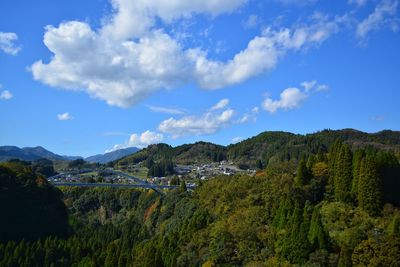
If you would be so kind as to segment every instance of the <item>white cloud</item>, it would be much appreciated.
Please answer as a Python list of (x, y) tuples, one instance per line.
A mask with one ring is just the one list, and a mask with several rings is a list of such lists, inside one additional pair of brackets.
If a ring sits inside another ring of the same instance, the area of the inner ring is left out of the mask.
[(372, 116), (371, 119), (373, 121), (381, 122), (385, 120), (387, 118), (383, 115), (379, 115), (375, 116)]
[(181, 115), (185, 113), (183, 110), (175, 108), (164, 107), (156, 106), (148, 106), (149, 109), (154, 112), (169, 114), (177, 115)]
[(131, 135), (128, 141), (123, 144), (119, 144), (115, 145), (110, 149), (105, 151), (105, 153), (111, 152), (116, 150), (130, 147), (134, 147), (143, 148), (148, 146), (149, 145), (158, 143), (162, 142), (163, 138), (163, 135), (159, 133), (154, 132), (147, 130), (139, 135), (135, 133)]
[(382, 0), (376, 7), (372, 13), (365, 19), (358, 24), (356, 32), (357, 37), (361, 38), (365, 38), (370, 32), (379, 30), (382, 26), (391, 25), (394, 30), (398, 28), (394, 25), (398, 25), (398, 18), (392, 18), (396, 15), (399, 2), (398, 0)]
[(31, 68), (34, 79), (53, 87), (85, 91), (92, 97), (104, 100), (110, 105), (125, 107), (132, 106), (156, 91), (194, 82), (204, 89), (217, 89), (243, 82), (252, 77), (273, 69), (285, 53), (319, 45), (338, 29), (337, 22), (324, 19), (314, 20), (312, 24), (274, 30), (269, 28), (248, 42), (247, 47), (226, 61), (209, 60), (207, 53), (199, 48), (185, 48), (175, 39), (160, 29), (155, 29), (155, 19), (159, 18), (167, 23), (180, 18), (185, 18), (197, 13), (209, 14), (213, 16), (234, 11), (248, 1), (244, 0), (223, 0), (219, 1), (209, 0), (179, 1), (164, 0), (160, 1), (150, 0), (112, 0), (114, 11), (110, 17), (105, 19), (104, 25), (99, 30), (94, 30), (86, 22), (70, 21), (62, 23), (57, 27), (47, 25), (44, 36), (44, 44), (54, 55), (47, 64), (41, 60), (34, 63)]
[(58, 120), (63, 121), (65, 121), (73, 119), (73, 117), (68, 113), (70, 112), (64, 112), (66, 113), (58, 114), (57, 116)]
[(322, 92), (327, 91), (329, 90), (329, 86), (324, 84), (320, 84), (322, 85), (318, 85), (315, 89), (316, 92)]
[(248, 16), (247, 21), (246, 19), (243, 23), (243, 26), (246, 28), (254, 28), (259, 24), (260, 20), (258, 16), (254, 14), (252, 14)]
[(102, 31), (116, 39), (124, 40), (135, 37), (141, 37), (147, 34), (149, 30), (153, 27), (157, 17), (168, 23), (180, 18), (186, 18), (190, 17), (194, 14), (209, 14), (215, 16), (225, 13), (229, 13), (235, 10), (245, 4), (248, 0), (195, 0), (189, 1), (167, 0), (138, 0), (134, 1), (128, 0), (110, 0), (114, 9), (114, 15), (105, 26)]
[(6, 53), (12, 55), (17, 55), (18, 53), (21, 49), (22, 48), (18, 46), (14, 43), (18, 40), (18, 37), (16, 33), (10, 32), (0, 32), (0, 50), (1, 50)]
[[(11, 92), (7, 90), (3, 90), (0, 94), (0, 99), (3, 100), (8, 100), (12, 98), (13, 98), (13, 96)], [(1, 89), (1, 85), (0, 87)]]
[(279, 109), (287, 110), (292, 109), (299, 108), (311, 93), (315, 92), (315, 93), (328, 91), (329, 87), (324, 84), (319, 84), (315, 79), (311, 81), (305, 81), (301, 83), (301, 86), (304, 87), (304, 92), (301, 90), (295, 87), (288, 88), (282, 91), (278, 100), (274, 100), (268, 96), (262, 103), (263, 109), (271, 113), (275, 113)]
[[(235, 111), (229, 108), (221, 111), (222, 108), (226, 107), (227, 103), (221, 104), (219, 108), (210, 109), (205, 113), (200, 116), (185, 116), (179, 119), (170, 118), (161, 122), (158, 127), (158, 130), (164, 133), (170, 134), (172, 138), (175, 138), (188, 135), (203, 135), (212, 134), (234, 123), (233, 119)], [(216, 105), (214, 107), (218, 105), (221, 101)]]
[(234, 144), (239, 142), (243, 140), (243, 138), (241, 137), (235, 137), (232, 139), (232, 143)]
[(274, 100), (271, 98), (267, 98), (263, 101), (262, 106), (265, 110), (271, 113), (275, 113), (278, 109), (282, 109), (286, 110), (291, 109), (298, 108), (307, 97), (307, 93), (306, 95), (303, 91), (302, 93), (298, 88), (286, 88), (280, 95), (280, 99), (278, 100)]
[(238, 123), (243, 124), (241, 123), (246, 123), (250, 121), (256, 122), (258, 113), (259, 113), (259, 109), (258, 107), (254, 107), (250, 112), (244, 114), (238, 121)]
[(317, 84), (319, 83), (315, 80), (311, 80), (313, 81), (305, 81), (301, 83), (301, 86), (304, 87), (306, 93), (308, 93), (312, 91), (317, 92), (321, 92), (330, 90), (329, 89), (329, 87), (327, 85), (323, 84)]
[(358, 6), (359, 7), (364, 6), (366, 4), (367, 0), (348, 0), (348, 4), (354, 4)]
[(221, 100), (210, 109), (212, 111), (221, 109), (225, 108), (228, 104), (229, 106), (229, 101), (230, 103), (229, 99), (223, 99)]
[(316, 86), (317, 82), (318, 81), (314, 80), (312, 81), (305, 81), (300, 84), (304, 87), (304, 88), (306, 92), (308, 92), (314, 88)]
[(311, 4), (316, 2), (319, 0), (275, 0), (275, 2), (277, 2), (287, 5), (296, 5), (301, 6)]

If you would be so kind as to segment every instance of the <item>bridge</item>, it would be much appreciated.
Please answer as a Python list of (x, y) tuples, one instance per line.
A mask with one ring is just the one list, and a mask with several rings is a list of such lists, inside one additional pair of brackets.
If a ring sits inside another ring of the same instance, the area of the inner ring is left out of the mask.
[[(160, 185), (150, 184), (146, 181), (136, 177), (123, 172), (107, 169), (103, 170), (93, 169), (83, 169), (85, 170), (80, 170), (61, 173), (57, 175), (47, 178), (49, 182), (56, 186), (65, 186), (74, 187), (72, 186), (81, 187), (102, 187), (125, 188), (139, 188), (152, 189), (159, 193), (163, 193), (162, 190), (165, 189), (173, 189), (179, 187), (176, 185)], [(125, 177), (135, 182), (135, 184), (128, 184), (106, 183), (94, 183), (72, 182), (57, 182), (56, 179), (66, 176), (71, 175), (76, 175), (88, 173), (92, 172), (110, 174), (112, 174)], [(193, 189), (193, 187), (188, 187), (188, 189)]]

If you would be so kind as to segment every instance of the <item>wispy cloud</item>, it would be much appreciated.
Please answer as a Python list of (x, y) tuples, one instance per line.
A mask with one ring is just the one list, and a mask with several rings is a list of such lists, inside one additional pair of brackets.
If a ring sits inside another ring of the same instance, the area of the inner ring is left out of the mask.
[(129, 134), (124, 132), (105, 132), (100, 135), (104, 136), (129, 136)]
[(229, 106), (229, 101), (230, 103), (229, 99), (223, 99), (221, 100), (212, 107), (211, 108), (210, 110), (213, 111), (225, 108), (228, 104)]
[(364, 6), (366, 4), (367, 0), (348, 0), (348, 4), (354, 4), (358, 6), (359, 7)]
[(246, 123), (250, 121), (256, 122), (258, 113), (259, 113), (259, 107), (253, 107), (251, 111), (244, 114), (238, 121), (238, 123), (243, 124), (241, 123)]
[(16, 33), (10, 32), (0, 32), (0, 50), (1, 50), (5, 53), (12, 55), (16, 55), (20, 52), (21, 48), (21, 47), (16, 44), (16, 42), (18, 39), (18, 37)]
[[(0, 95), (0, 99), (3, 100), (8, 100), (12, 98), (13, 98), (13, 94), (9, 91), (8, 90), (4, 90), (2, 91), (1, 91)], [(0, 86), (0, 90), (2, 88), (1, 84)]]
[(260, 23), (260, 19), (257, 15), (253, 14), (252, 14), (250, 15), (249, 15), (247, 19), (244, 21), (242, 23), (244, 27), (245, 28), (247, 29), (254, 28)]
[(234, 137), (231, 142), (234, 144), (239, 142), (243, 140), (243, 138), (241, 137)]
[(379, 29), (388, 25), (394, 30), (397, 30), (398, 26), (398, 18), (395, 17), (399, 3), (399, 0), (382, 0), (376, 7), (372, 13), (368, 17), (362, 21), (357, 25), (356, 33), (357, 37), (362, 38), (366, 38), (369, 33), (373, 31), (378, 31)]
[(371, 119), (373, 121), (380, 122), (385, 120), (386, 118), (385, 116), (381, 115), (375, 115), (377, 116), (372, 116)]
[(151, 111), (161, 113), (177, 115), (181, 115), (185, 113), (186, 112), (181, 109), (168, 107), (164, 107), (156, 106), (149, 105), (148, 107)]
[(66, 113), (58, 114), (57, 116), (58, 120), (63, 121), (67, 121), (73, 119), (73, 117), (68, 113), (70, 112), (64, 112)]

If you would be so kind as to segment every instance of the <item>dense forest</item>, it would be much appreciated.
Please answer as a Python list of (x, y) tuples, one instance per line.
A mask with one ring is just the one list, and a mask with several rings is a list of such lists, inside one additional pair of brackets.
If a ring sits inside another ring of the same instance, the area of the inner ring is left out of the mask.
[(307, 156), (318, 153), (318, 149), (328, 153), (328, 148), (332, 146), (337, 139), (347, 144), (354, 150), (358, 148), (367, 147), (394, 152), (396, 156), (400, 156), (400, 132), (387, 130), (376, 133), (367, 133), (351, 129), (345, 129), (343, 130), (325, 130), (311, 134), (303, 135), (276, 131), (265, 132), (227, 147), (204, 142), (200, 142), (173, 147), (166, 144), (160, 144), (152, 145), (140, 151), (116, 161), (110, 162), (110, 166), (119, 167), (142, 162), (151, 159), (155, 162), (158, 163), (166, 159), (171, 160), (177, 164), (187, 164), (216, 162), (224, 160), (230, 160), (243, 169), (254, 168), (262, 168), (274, 163), (283, 161), (298, 160), (303, 156)]
[(346, 142), (339, 138), (328, 146), (320, 144), (311, 150), (305, 150), (296, 157), (285, 157), (270, 161), (254, 176), (220, 176), (200, 183), (195, 191), (187, 191), (184, 183), (177, 189), (160, 194), (151, 190), (96, 188), (53, 188), (31, 165), (17, 161), (0, 164), (0, 211), (3, 215), (0, 221), (0, 266), (249, 266), (400, 266), (400, 165), (395, 150), (391, 151), (388, 146), (396, 147), (394, 143), (376, 145), (376, 140), (364, 140), (364, 145)]

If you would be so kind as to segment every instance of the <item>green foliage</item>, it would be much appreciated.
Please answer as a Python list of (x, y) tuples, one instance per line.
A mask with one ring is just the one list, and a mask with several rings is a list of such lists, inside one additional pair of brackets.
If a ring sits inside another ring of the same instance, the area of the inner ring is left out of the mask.
[(64, 205), (60, 198), (62, 194), (59, 190), (49, 185), (47, 181), (41, 176), (35, 174), (29, 165), (17, 161), (4, 163), (0, 164), (0, 213), (3, 215), (0, 221), (0, 241), (15, 240), (17, 241), (22, 239), (31, 240), (50, 235), (64, 236), (68, 233), (67, 214)]
[(361, 163), (358, 190), (358, 200), (360, 207), (366, 211), (371, 215), (375, 215), (375, 216), (379, 214), (382, 206), (382, 196), (381, 185), (382, 187), (381, 179), (378, 172), (375, 154), (371, 153), (368, 153)]
[(358, 196), (358, 189), (360, 173), (361, 169), (361, 164), (364, 157), (365, 159), (365, 151), (362, 149), (358, 149), (360, 150), (355, 151), (353, 159), (353, 163), (352, 173), (353, 179), (351, 189), (351, 194), (353, 199), (357, 200)]
[(348, 203), (351, 202), (351, 196), (352, 174), (352, 153), (348, 145), (341, 144), (338, 150), (336, 158), (334, 165), (335, 170), (333, 179), (334, 179), (334, 188), (335, 200)]
[(299, 164), (298, 167), (296, 176), (295, 181), (296, 185), (301, 186), (308, 184), (309, 181), (311, 177), (311, 175), (306, 163), (305, 159), (302, 159)]
[[(2, 239), (0, 243), (0, 266), (294, 266), (349, 266), (353, 265), (394, 266), (400, 261), (399, 254), (400, 210), (396, 207), (400, 189), (396, 186), (398, 174), (398, 162), (393, 153), (369, 149), (367, 153), (355, 151), (353, 159), (349, 144), (358, 147), (351, 139), (373, 142), (387, 138), (387, 144), (393, 145), (397, 142), (390, 132), (373, 136), (350, 130), (339, 132), (339, 141), (333, 144), (338, 135), (336, 131), (327, 131), (305, 136), (282, 133), (266, 133), (228, 148), (214, 147), (208, 143), (181, 146), (178, 150), (164, 144), (151, 146), (121, 161), (128, 164), (142, 162), (151, 168), (164, 162), (174, 163), (180, 155), (190, 155), (200, 148), (207, 148), (196, 160), (219, 160), (220, 155), (242, 159), (243, 164), (267, 163), (266, 169), (253, 176), (221, 176), (205, 181), (193, 191), (184, 189), (186, 183), (173, 179), (180, 187), (161, 195), (151, 190), (104, 188), (61, 188), (62, 193), (48, 184), (46, 180), (32, 172), (33, 165), (26, 162), (9, 162), (0, 166), (0, 189), (2, 220)], [(42, 228), (36, 224), (37, 215), (47, 219), (55, 216), (64, 219), (65, 223), (50, 224), (51, 232), (43, 233)], [(22, 228), (17, 228), (8, 221), (26, 221)], [(55, 225), (69, 226), (71, 231), (51, 229)], [(61, 211), (48, 203), (59, 203), (65, 216), (56, 215)], [(381, 200), (388, 203), (381, 212), (381, 204), (374, 205)], [(359, 200), (358, 204), (352, 201), (356, 192)], [(20, 205), (13, 212), (8, 206)], [(253, 153), (258, 146), (261, 152)]]
[(323, 227), (320, 212), (320, 208), (318, 207), (314, 207), (312, 214), (309, 231), (308, 234), (308, 239), (311, 245), (314, 250), (327, 250), (328, 248), (328, 238)]

